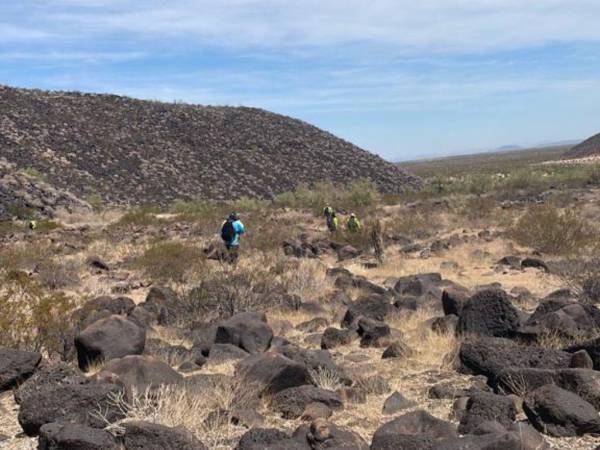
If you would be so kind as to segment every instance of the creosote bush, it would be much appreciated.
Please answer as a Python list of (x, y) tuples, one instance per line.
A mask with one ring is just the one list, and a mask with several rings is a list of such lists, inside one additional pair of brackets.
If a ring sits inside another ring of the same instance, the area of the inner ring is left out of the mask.
[(597, 242), (597, 232), (588, 221), (581, 217), (577, 211), (573, 209), (561, 210), (548, 203), (530, 209), (520, 218), (510, 231), (511, 237), (519, 244), (530, 247), (545, 253), (556, 255), (572, 255), (584, 252)]
[(315, 215), (320, 215), (325, 205), (330, 204), (339, 209), (361, 212), (366, 208), (373, 207), (381, 200), (381, 195), (373, 181), (366, 179), (360, 179), (346, 186), (337, 185), (330, 181), (318, 182), (311, 186), (301, 184), (292, 192), (288, 192), (277, 195), (273, 201), (274, 205), (278, 207), (282, 207), (311, 210)]
[(144, 271), (147, 276), (155, 280), (169, 282), (181, 283), (185, 281), (187, 276), (193, 272), (201, 270), (204, 262), (204, 258), (202, 249), (195, 245), (178, 241), (166, 241), (157, 243), (151, 246), (140, 256), (135, 260), (134, 265)]
[(69, 350), (69, 343), (72, 338), (69, 333), (71, 328), (69, 318), (76, 304), (72, 298), (60, 292), (51, 294), (45, 293), (38, 283), (20, 272), (10, 272), (5, 276), (2, 292), (0, 296), (0, 346), (29, 350), (43, 351), (63, 355)]

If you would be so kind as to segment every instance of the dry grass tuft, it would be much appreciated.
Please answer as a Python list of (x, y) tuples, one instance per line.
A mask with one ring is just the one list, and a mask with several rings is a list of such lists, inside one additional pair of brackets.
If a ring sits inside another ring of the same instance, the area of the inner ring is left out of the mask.
[[(245, 432), (245, 428), (231, 424), (231, 411), (246, 409), (254, 406), (255, 394), (250, 386), (234, 382), (226, 382), (217, 384), (209, 390), (191, 387), (170, 385), (161, 387), (155, 390), (134, 394), (130, 402), (121, 395), (112, 397), (112, 404), (125, 415), (125, 419), (113, 424), (107, 423), (107, 429), (118, 434), (123, 432), (122, 423), (130, 421), (146, 421), (170, 427), (182, 427), (192, 432), (211, 449), (229, 449), (236, 440)], [(94, 411), (97, 417), (103, 418), (102, 411)]]

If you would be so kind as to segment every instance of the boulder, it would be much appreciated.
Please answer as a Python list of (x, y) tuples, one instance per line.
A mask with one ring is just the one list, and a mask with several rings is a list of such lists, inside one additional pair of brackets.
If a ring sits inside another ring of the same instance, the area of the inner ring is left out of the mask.
[(209, 364), (221, 364), (230, 361), (235, 361), (243, 359), (249, 355), (249, 353), (237, 346), (230, 344), (214, 344), (211, 348), (207, 360)]
[(338, 329), (330, 327), (325, 330), (321, 338), (321, 349), (332, 349), (337, 347), (351, 344), (355, 340), (359, 337), (356, 331), (349, 329)]
[(382, 355), (382, 359), (397, 358), (406, 358), (412, 356), (414, 352), (407, 345), (400, 341), (395, 341), (387, 347), (384, 351)]
[(524, 422), (516, 422), (509, 427), (509, 431), (515, 433), (519, 436), (522, 447), (520, 450), (550, 450), (550, 445), (546, 442), (541, 434), (532, 426), (528, 423)]
[(531, 346), (522, 346), (508, 339), (483, 337), (481, 338), (468, 340), (462, 343), (459, 350), (459, 359), (462, 371), (468, 373), (487, 376), (493, 384), (499, 374), (508, 367), (545, 368), (551, 369), (566, 368), (570, 366), (571, 355), (563, 351)]
[(545, 336), (552, 336), (557, 335), (562, 336), (568, 339), (583, 339), (588, 338), (597, 334), (598, 324), (594, 317), (590, 305), (585, 305), (577, 303), (570, 303), (560, 308), (554, 310), (542, 315), (534, 313), (519, 329), (518, 332), (521, 337), (531, 340), (539, 340)]
[(75, 367), (64, 362), (60, 362), (52, 364), (48, 364), (40, 367), (33, 375), (20, 385), (14, 392), (14, 398), (16, 403), (20, 404), (24, 398), (34, 393), (52, 386), (80, 384), (87, 383), (87, 380), (81, 371)]
[(329, 351), (325, 350), (315, 350), (305, 349), (292, 344), (287, 344), (274, 348), (273, 350), (292, 360), (305, 366), (310, 370), (317, 372), (321, 372), (325, 371), (331, 374), (335, 374), (344, 384), (351, 384), (351, 381), (342, 368), (336, 365)]
[(509, 255), (504, 257), (497, 262), (497, 265), (501, 266), (505, 266), (511, 269), (517, 270), (521, 269), (521, 258), (513, 255)]
[(304, 385), (285, 389), (275, 394), (271, 399), (270, 406), (272, 410), (281, 414), (284, 419), (297, 419), (303, 414), (307, 406), (312, 403), (321, 403), (332, 409), (341, 409), (343, 406), (342, 400), (337, 393), (309, 385)]
[(236, 375), (248, 385), (256, 386), (256, 390), (259, 395), (273, 395), (285, 389), (299, 386), (312, 384), (312, 378), (305, 364), (299, 363), (276, 353), (266, 352), (268, 353), (259, 353), (250, 355), (239, 363), (236, 370)]
[(381, 347), (389, 344), (391, 334), (389, 326), (383, 322), (363, 317), (358, 320), (358, 333), (361, 338), (361, 342), (360, 343), (361, 347)]
[(181, 309), (181, 303), (178, 298), (177, 295), (171, 288), (158, 286), (154, 286), (150, 290), (144, 302), (139, 305), (141, 306), (149, 311), (157, 317), (157, 321), (159, 325), (171, 325), (175, 324), (182, 312)]
[(425, 273), (423, 274), (411, 275), (399, 278), (394, 287), (394, 290), (401, 295), (411, 295), (417, 297), (431, 293), (435, 296), (441, 296), (441, 292), (438, 288), (438, 285), (442, 283), (442, 278), (440, 273)]
[(575, 353), (584, 350), (590, 357), (592, 361), (594, 370), (600, 370), (600, 337), (594, 339), (588, 340), (581, 343), (575, 344), (565, 349), (566, 352)]
[(361, 251), (350, 245), (345, 245), (338, 250), (337, 253), (339, 261), (343, 261), (356, 258), (356, 257), (360, 256), (361, 252)]
[(326, 449), (337, 450), (369, 450), (369, 445), (358, 435), (351, 431), (327, 422), (325, 419), (317, 419), (309, 425), (303, 425), (294, 431), (292, 438), (302, 444), (313, 450), (322, 450)]
[[(102, 382), (88, 382), (83, 384), (65, 385), (49, 385), (24, 397), (22, 401), (18, 416), (18, 420), (25, 433), (30, 436), (34, 436), (38, 434), (41, 427), (46, 424), (55, 422), (66, 423), (74, 423), (88, 426), (94, 428), (104, 428), (106, 424), (105, 420), (111, 423), (124, 417), (123, 411), (114, 405), (114, 399), (123, 394), (123, 388), (115, 384)], [(103, 412), (103, 420), (93, 413), (94, 411)]]
[(113, 315), (98, 321), (87, 327), (76, 336), (75, 340), (75, 344), (79, 366), (83, 370), (87, 370), (91, 365), (130, 355), (139, 355), (144, 352), (146, 332), (144, 328), (118, 315)]
[(191, 433), (187, 430), (182, 428), (172, 428), (162, 425), (153, 423), (138, 421), (126, 422), (122, 425), (124, 429), (123, 443), (126, 450), (208, 450), (208, 448)]
[(549, 384), (534, 390), (524, 404), (524, 410), (530, 422), (541, 432), (557, 437), (569, 437), (592, 433), (596, 434), (600, 433), (600, 418), (594, 407), (577, 395), (554, 385)]
[(572, 368), (594, 369), (594, 364), (592, 359), (586, 350), (577, 350), (572, 356), (570, 366)]
[(317, 317), (315, 318), (298, 324), (295, 328), (299, 331), (306, 333), (312, 333), (316, 332), (321, 329), (325, 328), (329, 325), (329, 321), (325, 318), (321, 317)]
[(460, 434), (468, 434), (472, 433), (482, 424), (493, 420), (506, 429), (516, 420), (516, 409), (513, 401), (510, 397), (498, 395), (487, 392), (478, 392), (471, 395), (467, 403), (465, 413), (460, 422), (458, 430)]
[(264, 352), (270, 347), (273, 336), (272, 328), (267, 324), (265, 313), (245, 312), (234, 316), (219, 325), (216, 330), (215, 343), (222, 344), (232, 344), (250, 353)]
[(118, 450), (119, 447), (113, 435), (106, 431), (77, 424), (61, 423), (50, 423), (44, 425), (40, 428), (38, 442), (38, 450)]
[(401, 416), (379, 427), (374, 434), (371, 447), (371, 450), (383, 450), (402, 449), (406, 448), (411, 450), (424, 449), (428, 448), (435, 442), (458, 436), (454, 425), (436, 418), (425, 411), (421, 410), (417, 410)]
[(450, 287), (443, 290), (441, 299), (443, 311), (445, 315), (451, 315), (460, 316), (462, 310), (469, 300), (470, 296), (470, 293), (467, 289), (454, 287)]
[(497, 380), (497, 388), (501, 389), (506, 392), (522, 395), (523, 391), (530, 392), (547, 384), (553, 384), (572, 392), (580, 396), (595, 407), (600, 409), (600, 391), (597, 386), (600, 386), (600, 372), (587, 369), (548, 369), (526, 368), (508, 368), (501, 372)]
[(467, 303), (463, 308), (459, 317), (458, 326), (458, 332), (464, 335), (479, 335), (497, 337), (510, 337), (514, 335), (520, 324), (518, 312), (511, 303), (509, 295), (505, 292), (499, 289), (490, 289), (480, 291), (471, 297)]
[(360, 317), (364, 317), (380, 321), (385, 322), (387, 318), (397, 312), (397, 309), (392, 305), (387, 297), (379, 294), (371, 294), (371, 295), (359, 298), (349, 306), (342, 320), (341, 326), (345, 328), (351, 328), (356, 329), (358, 320)]
[(458, 323), (459, 319), (456, 315), (450, 314), (443, 317), (439, 317), (434, 319), (431, 323), (431, 327), (432, 331), (442, 335), (455, 335), (457, 331)]
[(470, 435), (462, 437), (445, 440), (432, 445), (431, 450), (525, 450), (521, 443), (520, 436), (514, 433), (504, 431), (480, 435)]
[(548, 265), (542, 260), (538, 258), (533, 258), (529, 257), (524, 259), (521, 262), (521, 268), (525, 269), (526, 268), (536, 268), (548, 273), (550, 272), (550, 269)]
[(118, 359), (114, 359), (105, 364), (101, 373), (107, 372), (117, 375), (119, 380), (125, 385), (129, 393), (137, 392), (141, 394), (149, 390), (154, 390), (164, 385), (183, 384), (183, 376), (162, 361), (154, 357), (133, 355)]
[(403, 410), (411, 408), (417, 405), (417, 403), (404, 397), (403, 395), (396, 391), (390, 395), (384, 402), (382, 410), (382, 414), (387, 415), (392, 415)]
[(0, 392), (7, 390), (26, 380), (33, 374), (41, 360), (41, 354), (37, 352), (20, 351), (7, 348), (0, 348)]
[(333, 415), (333, 411), (328, 406), (323, 403), (319, 402), (314, 402), (307, 405), (306, 406), (300, 418), (304, 421), (311, 422), (318, 419), (329, 419)]
[(234, 450), (311, 450), (307, 443), (305, 444), (292, 439), (285, 433), (279, 430), (274, 429), (254, 428), (245, 433), (240, 439)]
[(73, 312), (73, 318), (80, 322), (86, 319), (93, 311), (107, 311), (111, 314), (120, 315), (128, 315), (135, 307), (133, 300), (127, 297), (120, 297), (100, 296), (88, 301), (80, 308)]

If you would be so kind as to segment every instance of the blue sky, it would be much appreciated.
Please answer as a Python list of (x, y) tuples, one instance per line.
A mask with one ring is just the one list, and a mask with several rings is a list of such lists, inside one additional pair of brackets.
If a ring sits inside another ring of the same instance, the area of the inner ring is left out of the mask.
[(0, 0), (0, 83), (21, 87), (115, 93), (143, 98), (207, 104), (256, 106), (304, 119), (387, 158), (397, 160), (463, 152), (511, 144), (528, 145), (543, 142), (582, 138), (600, 131), (600, 1), (596, 0), (345, 0), (232, 0), (228, 1), (188, 0)]

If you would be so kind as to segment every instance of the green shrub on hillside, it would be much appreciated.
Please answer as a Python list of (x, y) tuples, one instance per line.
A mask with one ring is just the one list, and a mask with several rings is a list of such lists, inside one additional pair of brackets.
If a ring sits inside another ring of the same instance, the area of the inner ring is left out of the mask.
[(175, 241), (166, 241), (157, 243), (148, 248), (143, 254), (136, 259), (134, 265), (144, 271), (145, 274), (153, 280), (167, 282), (181, 283), (185, 281), (187, 276), (193, 272), (201, 269), (204, 261), (203, 250), (192, 244)]
[(579, 215), (577, 211), (570, 209), (562, 211), (550, 203), (530, 209), (520, 218), (510, 231), (510, 234), (519, 244), (533, 248), (545, 253), (557, 255), (572, 255), (584, 252), (598, 241), (597, 230), (586, 220)]
[(63, 293), (46, 294), (35, 281), (28, 277), (19, 276), (13, 272), (14, 276), (5, 278), (3, 293), (0, 297), (0, 347), (7, 347), (28, 350), (42, 351), (52, 354), (57, 353), (63, 356), (68, 352), (72, 338), (70, 321), (71, 313), (76, 306), (74, 300)]

